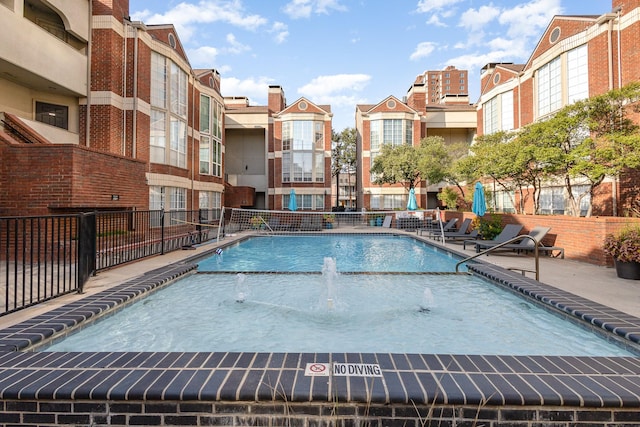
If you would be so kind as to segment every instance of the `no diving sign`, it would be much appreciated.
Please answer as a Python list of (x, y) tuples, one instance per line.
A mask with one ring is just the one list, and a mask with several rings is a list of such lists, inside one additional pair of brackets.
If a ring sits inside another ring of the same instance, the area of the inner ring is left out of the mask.
[(378, 364), (337, 363), (307, 363), (305, 370), (305, 376), (344, 376), (367, 377), (382, 377), (382, 373)]

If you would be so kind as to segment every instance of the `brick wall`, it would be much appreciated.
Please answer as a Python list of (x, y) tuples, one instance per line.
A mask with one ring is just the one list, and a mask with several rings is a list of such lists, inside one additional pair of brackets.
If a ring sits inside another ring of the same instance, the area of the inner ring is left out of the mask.
[[(606, 235), (610, 233), (615, 233), (629, 225), (640, 225), (640, 218), (604, 217), (575, 217), (555, 215), (533, 215), (497, 214), (501, 217), (503, 225), (510, 224), (519, 224), (524, 226), (522, 233), (526, 233), (536, 226), (544, 226), (551, 227), (549, 234), (543, 239), (543, 243), (564, 248), (566, 258), (598, 265), (613, 265), (612, 259), (603, 253), (602, 244)], [(445, 211), (445, 216), (447, 220), (454, 217), (463, 218), (476, 218), (472, 212), (461, 212)]]
[(502, 406), (498, 406), (399, 404), (384, 405), (374, 404), (340, 403), (255, 402), (249, 401), (228, 402), (194, 401), (163, 401), (73, 400), (25, 400), (0, 400), (0, 424), (29, 426), (50, 425), (95, 425), (114, 426), (137, 425), (153, 426), (168, 425), (198, 426), (209, 425), (274, 425), (311, 426), (347, 425), (422, 427), (426, 425), (459, 426), (518, 426), (559, 427), (625, 426), (636, 425), (640, 422), (640, 412), (634, 409), (616, 408), (599, 409), (567, 406)]
[[(140, 161), (98, 152), (84, 147), (72, 145), (16, 145), (0, 144), (0, 151), (3, 161), (2, 188), (5, 189), (0, 195), (1, 216), (36, 215), (44, 215), (67, 210), (74, 210), (134, 207), (141, 209), (148, 209), (148, 190), (145, 179), (145, 164)], [(119, 200), (112, 200), (112, 195), (117, 195)]]

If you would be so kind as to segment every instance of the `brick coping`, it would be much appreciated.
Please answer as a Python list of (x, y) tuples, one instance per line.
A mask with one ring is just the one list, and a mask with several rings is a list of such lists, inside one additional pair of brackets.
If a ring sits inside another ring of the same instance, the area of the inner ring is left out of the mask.
[[(152, 271), (109, 289), (84, 298), (0, 331), (0, 399), (12, 399), (165, 400), (169, 401), (346, 402), (365, 404), (408, 404), (559, 406), (593, 408), (640, 408), (640, 357), (591, 357), (361, 353), (147, 352), (38, 352), (24, 351), (41, 342), (188, 274), (195, 272), (197, 265), (193, 259)], [(575, 319), (580, 319), (633, 345), (640, 341), (640, 319), (481, 261), (468, 266), (473, 272)], [(377, 364), (382, 372), (380, 376), (316, 376), (304, 375), (308, 364), (337, 364)]]

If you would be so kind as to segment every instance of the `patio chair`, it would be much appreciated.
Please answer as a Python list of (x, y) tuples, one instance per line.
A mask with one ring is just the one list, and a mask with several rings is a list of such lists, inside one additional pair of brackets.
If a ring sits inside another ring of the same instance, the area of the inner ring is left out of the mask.
[(313, 215), (306, 215), (302, 218), (300, 228), (301, 231), (322, 231), (322, 218), (316, 215), (312, 214)]
[(475, 229), (468, 233), (457, 233), (451, 232), (443, 234), (446, 241), (452, 240), (450, 241), (459, 241), (457, 240), (469, 241), (472, 239), (478, 239), (479, 235), (479, 229)]
[[(465, 219), (457, 230), (449, 230), (444, 232), (444, 238), (454, 240), (459, 237), (462, 238), (477, 238), (478, 233), (477, 231), (472, 235), (470, 235), (469, 230), (472, 220), (468, 218), (469, 219)], [(439, 230), (434, 230), (430, 237), (437, 239), (442, 238), (442, 233), (439, 232)]]
[[(417, 234), (421, 235), (426, 232), (430, 237), (433, 233), (434, 234), (440, 235), (440, 222), (432, 223), (432, 227), (429, 229), (417, 229)], [(454, 227), (458, 220), (457, 218), (451, 218), (447, 223), (443, 225), (442, 229), (444, 232), (453, 231)]]
[[(559, 251), (558, 255), (562, 258), (564, 258), (564, 248), (553, 246), (546, 246), (541, 243), (542, 239), (547, 235), (551, 228), (550, 227), (536, 226), (527, 234), (538, 241), (538, 252), (548, 252), (553, 254), (553, 251)], [(508, 250), (514, 250), (518, 253), (523, 252), (531, 252), (535, 250), (535, 245), (534, 241), (528, 238), (524, 238), (516, 243), (506, 245), (498, 249), (499, 250), (503, 249)]]
[(480, 252), (481, 250), (489, 248), (505, 242), (515, 237), (519, 234), (523, 227), (522, 225), (516, 224), (507, 224), (503, 229), (493, 240), (487, 241), (469, 240), (463, 242), (463, 248), (466, 249), (466, 245), (467, 243), (475, 245), (476, 252)]

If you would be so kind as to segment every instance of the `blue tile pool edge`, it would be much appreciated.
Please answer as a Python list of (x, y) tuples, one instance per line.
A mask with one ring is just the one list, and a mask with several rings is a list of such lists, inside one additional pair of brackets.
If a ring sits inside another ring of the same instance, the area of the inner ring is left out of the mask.
[[(112, 288), (84, 298), (0, 331), (0, 399), (80, 399), (143, 400), (155, 397), (161, 400), (195, 401), (254, 401), (320, 402), (405, 403), (428, 404), (576, 406), (598, 408), (640, 408), (640, 357), (505, 356), (362, 353), (212, 353), (118, 352), (53, 353), (22, 351), (37, 343), (154, 289), (195, 271), (199, 257), (152, 271)], [(639, 319), (492, 265), (479, 262), (468, 266), (473, 272), (538, 300), (633, 342), (638, 342)], [(304, 376), (307, 363), (356, 363), (379, 364), (383, 377)], [(282, 391), (274, 395), (274, 386)]]

